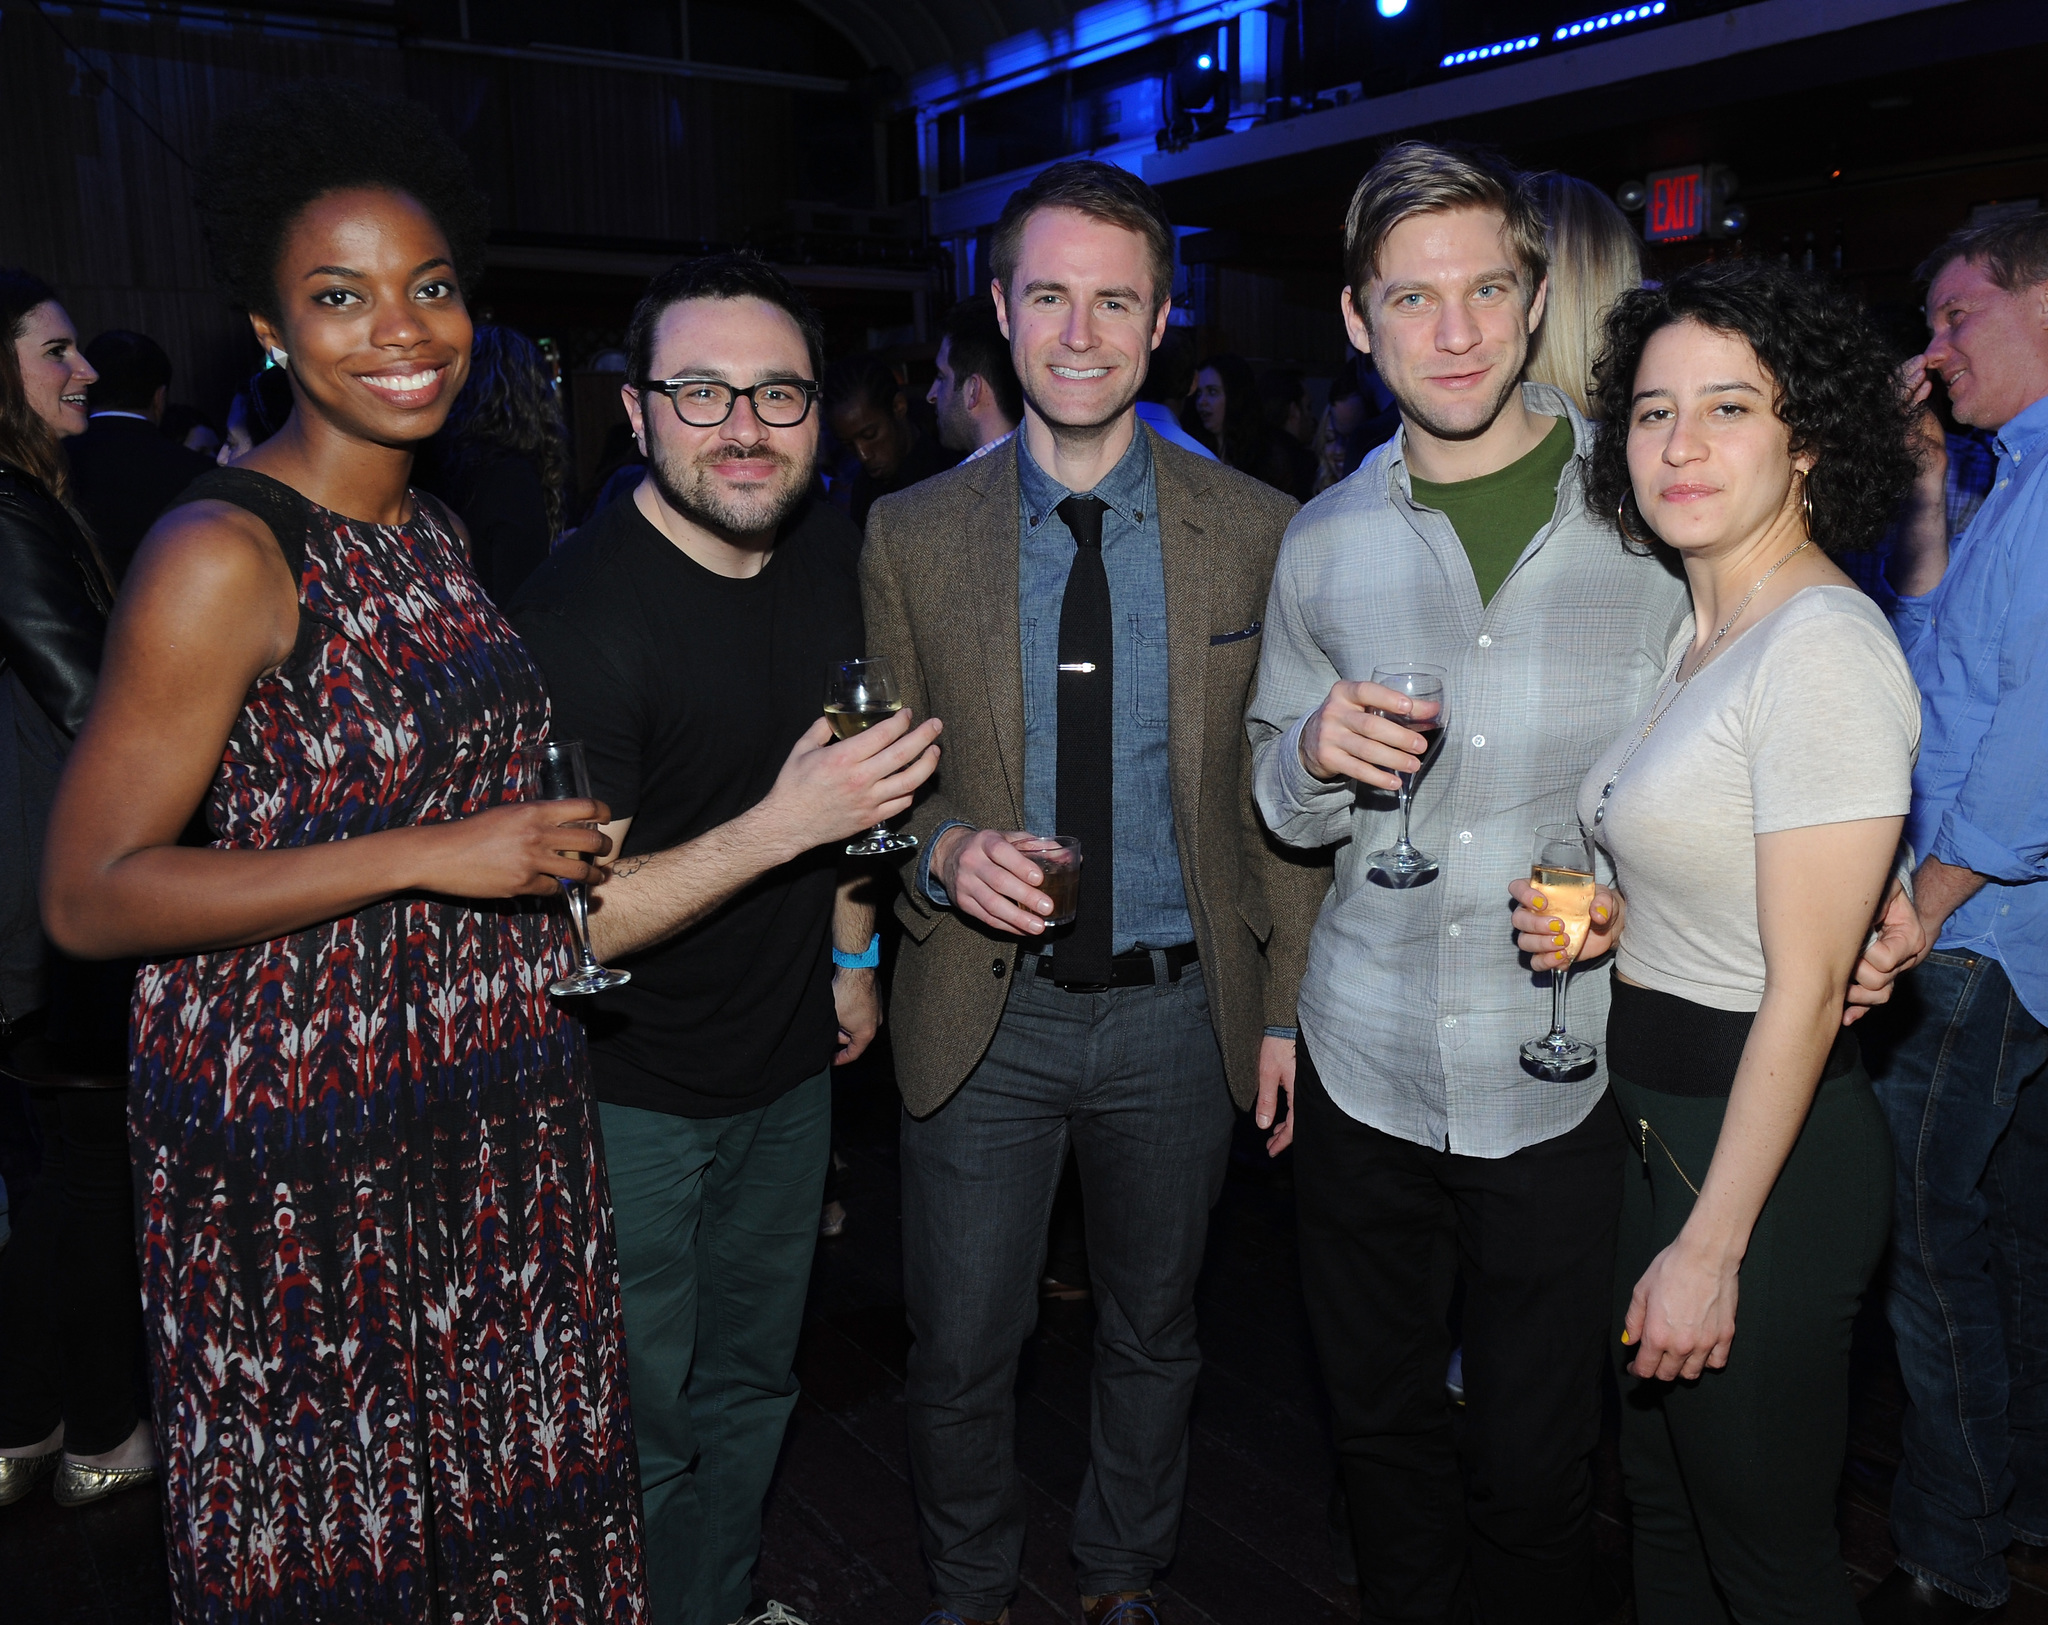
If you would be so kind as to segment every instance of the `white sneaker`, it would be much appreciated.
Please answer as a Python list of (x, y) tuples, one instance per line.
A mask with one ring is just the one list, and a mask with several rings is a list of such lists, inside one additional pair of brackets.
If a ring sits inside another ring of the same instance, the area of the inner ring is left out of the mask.
[(742, 1618), (734, 1625), (808, 1625), (808, 1623), (778, 1601), (769, 1600), (760, 1613)]

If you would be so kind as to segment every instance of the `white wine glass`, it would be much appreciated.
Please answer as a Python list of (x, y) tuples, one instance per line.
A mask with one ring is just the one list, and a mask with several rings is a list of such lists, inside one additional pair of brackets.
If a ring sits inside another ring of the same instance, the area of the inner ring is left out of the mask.
[(1534, 835), (1531, 880), (1546, 905), (1539, 912), (1560, 922), (1566, 940), (1566, 962), (1551, 971), (1553, 1017), (1550, 1032), (1523, 1045), (1520, 1052), (1525, 1069), (1548, 1081), (1577, 1081), (1593, 1074), (1598, 1054), (1593, 1046), (1571, 1036), (1566, 1029), (1567, 984), (1590, 931), (1595, 888), (1592, 842), (1576, 821), (1537, 824)]
[(1427, 741), (1416, 772), (1399, 774), (1400, 835), (1395, 845), (1368, 855), (1367, 878), (1376, 884), (1396, 889), (1408, 889), (1434, 880), (1439, 872), (1438, 859), (1419, 850), (1410, 839), (1411, 802), (1414, 783), (1441, 753), (1447, 725), (1446, 672), (1443, 667), (1407, 660), (1374, 667), (1371, 679), (1375, 684), (1408, 696), (1414, 704), (1407, 716), (1380, 709), (1375, 712), (1424, 735)]
[[(888, 661), (880, 656), (836, 662), (829, 673), (824, 711), (838, 739), (845, 740), (900, 711), (904, 702)], [(876, 856), (916, 849), (918, 842), (916, 836), (891, 830), (883, 821), (846, 846), (845, 853), (852, 856)]]
[[(551, 984), (548, 992), (557, 997), (588, 995), (631, 982), (631, 972), (600, 966), (591, 950), (588, 926), (589, 884), (557, 877), (567, 900), (572, 936), (579, 960), (578, 967)], [(590, 779), (581, 741), (546, 741), (527, 748), (528, 782), (538, 790), (536, 800), (591, 799)], [(566, 827), (596, 827), (594, 821), (580, 820)]]

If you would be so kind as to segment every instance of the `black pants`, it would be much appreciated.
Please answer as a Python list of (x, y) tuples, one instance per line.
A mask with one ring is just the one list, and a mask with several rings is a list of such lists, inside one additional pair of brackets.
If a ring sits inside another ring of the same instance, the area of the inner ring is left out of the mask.
[(0, 1446), (17, 1447), (39, 1442), (64, 1422), (66, 1451), (78, 1456), (110, 1452), (131, 1435), (137, 1423), (143, 1330), (124, 1090), (117, 1088), (38, 1090), (32, 1097), (44, 1140), (44, 1168), (34, 1185), (19, 1197), (10, 1189), (12, 1240), (0, 1253)]
[[(1583, 1625), (1592, 1608), (1591, 1463), (1600, 1432), (1601, 1376), (1625, 1144), (1615, 1109), (1605, 1099), (1571, 1132), (1501, 1159), (1480, 1159), (1413, 1144), (1355, 1121), (1330, 1101), (1304, 1046), (1297, 1065), (1295, 1154), (1299, 1241), (1308, 1312), (1330, 1397), (1358, 1557), (1363, 1623), (1450, 1620), (1461, 1582), (1480, 1625)], [(1462, 1275), (1465, 1414), (1459, 1419), (1446, 1393), (1449, 1302)]]
[[(1835, 1508), (1848, 1432), (1851, 1336), (1862, 1295), (1883, 1256), (1891, 1215), (1892, 1150), (1883, 1118), (1860, 1065), (1820, 1085), (1807, 1121), (1756, 1222), (1740, 1269), (1736, 1330), (1726, 1366), (1688, 1383), (1635, 1378), (1625, 1368), (1634, 1351), (1611, 1344), (1622, 1393), (1621, 1459), (1632, 1516), (1637, 1618), (1651, 1625), (1856, 1625), (1856, 1608), (1842, 1560)], [(1641, 1089), (1615, 1071), (1613, 1089), (1645, 1154), (1628, 1164), (1612, 1314), (1618, 1329), (1638, 1279), (1688, 1219), (1717, 1145), (1728, 1101)]]

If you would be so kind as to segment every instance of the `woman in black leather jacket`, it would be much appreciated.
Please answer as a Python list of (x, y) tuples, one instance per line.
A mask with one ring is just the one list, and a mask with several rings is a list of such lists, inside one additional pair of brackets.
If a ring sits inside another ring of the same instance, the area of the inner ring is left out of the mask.
[(69, 502), (59, 438), (85, 429), (85, 390), (95, 376), (52, 289), (26, 272), (0, 270), (0, 693), (0, 1073), (0, 1087), (27, 1087), (45, 1140), (42, 1175), (27, 1192), (11, 1192), (13, 1239), (0, 1255), (0, 1506), (22, 1497), (53, 1467), (59, 1502), (77, 1505), (150, 1478), (155, 1456), (136, 1387), (142, 1335), (124, 1106), (127, 997), (133, 966), (90, 964), (62, 959), (43, 936), (36, 892), (45, 830), (59, 769), (91, 702), (113, 590), (103, 564)]

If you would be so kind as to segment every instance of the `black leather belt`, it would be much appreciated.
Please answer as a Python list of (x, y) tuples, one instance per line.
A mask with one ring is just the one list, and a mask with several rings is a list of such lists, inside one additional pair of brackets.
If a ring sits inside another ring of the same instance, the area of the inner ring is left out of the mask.
[(1106, 982), (1067, 982), (1059, 978), (1057, 957), (1038, 953), (1027, 954), (1037, 977), (1050, 980), (1064, 991), (1083, 993), (1101, 992), (1113, 988), (1155, 985), (1159, 981), (1158, 968), (1163, 963), (1165, 982), (1177, 982), (1185, 969), (1199, 965), (1199, 949), (1196, 943), (1188, 942), (1160, 950), (1134, 949), (1111, 958), (1111, 979)]

